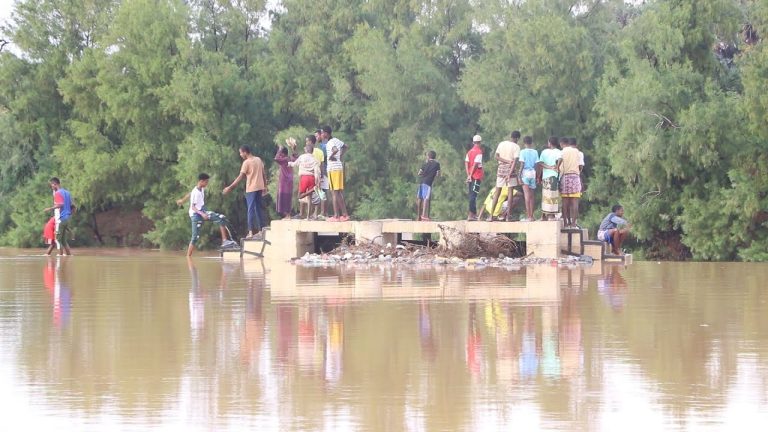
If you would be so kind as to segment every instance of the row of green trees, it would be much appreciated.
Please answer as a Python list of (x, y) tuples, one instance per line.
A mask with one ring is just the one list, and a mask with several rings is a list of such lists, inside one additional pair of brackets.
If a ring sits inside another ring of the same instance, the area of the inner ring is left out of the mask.
[[(249, 143), (270, 162), (277, 143), (329, 123), (352, 149), (348, 154), (348, 199), (357, 218), (412, 217), (415, 173), (426, 150), (435, 149), (446, 175), (437, 186), (433, 214), (443, 219), (466, 216), (462, 168), (464, 145), (478, 132), (493, 146), (515, 128), (533, 136), (541, 148), (548, 135), (577, 136), (587, 157), (585, 208), (589, 225), (594, 225), (612, 203), (621, 202), (635, 224), (635, 235), (649, 257), (768, 260), (768, 95), (768, 48), (761, 37), (768, 32), (768, 4), (763, 0), (658, 0), (639, 5), (615, 0), (342, 0), (285, 0), (271, 8), (262, 0), (92, 0), (77, 2), (18, 0), (12, 19), (2, 27), (2, 39), (12, 42), (0, 54), (0, 244), (24, 246), (38, 245), (45, 207), (51, 199), (46, 180), (57, 174), (72, 191), (81, 209), (77, 222), (86, 228), (95, 214), (116, 209), (140, 211), (155, 224), (145, 241), (164, 247), (178, 247), (188, 241), (188, 219), (173, 201), (191, 188), (198, 171), (212, 173), (214, 192), (238, 173), (237, 146)], [(208, 200), (242, 224), (242, 200), (211, 193)]]

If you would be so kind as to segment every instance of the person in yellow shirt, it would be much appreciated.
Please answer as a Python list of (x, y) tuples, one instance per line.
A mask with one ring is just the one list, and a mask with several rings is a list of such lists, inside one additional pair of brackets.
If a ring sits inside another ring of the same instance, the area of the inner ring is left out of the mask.
[[(509, 212), (508, 203), (508, 190), (512, 189), (513, 198), (517, 198), (519, 192), (513, 188), (502, 188), (499, 196), (496, 202), (496, 207), (493, 208), (495, 189), (490, 190), (478, 215), (478, 219), (482, 218), (485, 212), (489, 212), (489, 218), (506, 219)], [(491, 211), (492, 207), (493, 211)]]
[(582, 159), (583, 157), (578, 149), (571, 144), (571, 139), (560, 140), (563, 147), (560, 158), (557, 163), (558, 171), (560, 175), (560, 189), (562, 201), (564, 223), (566, 228), (578, 228), (579, 202), (582, 193), (581, 172), (583, 165)]

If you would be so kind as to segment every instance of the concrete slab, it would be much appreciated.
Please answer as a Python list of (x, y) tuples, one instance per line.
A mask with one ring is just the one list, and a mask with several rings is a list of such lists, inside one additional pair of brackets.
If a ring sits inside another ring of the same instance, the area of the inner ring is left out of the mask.
[(560, 256), (560, 221), (509, 222), (461, 221), (421, 221), (390, 219), (363, 221), (333, 222), (292, 219), (273, 221), (267, 238), (272, 244), (264, 252), (287, 260), (314, 251), (314, 243), (317, 233), (335, 232), (342, 233), (353, 233), (358, 240), (373, 241), (380, 244), (395, 243), (401, 234), (441, 233), (441, 227), (460, 233), (512, 234), (517, 233), (526, 235), (527, 252), (539, 257), (553, 258)]

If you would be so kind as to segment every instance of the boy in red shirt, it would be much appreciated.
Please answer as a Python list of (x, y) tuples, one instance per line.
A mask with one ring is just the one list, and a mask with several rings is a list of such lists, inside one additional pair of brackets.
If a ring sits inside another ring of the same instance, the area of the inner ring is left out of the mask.
[(43, 238), (46, 245), (50, 247), (54, 246), (55, 238), (55, 218), (51, 217), (45, 225), (43, 232)]

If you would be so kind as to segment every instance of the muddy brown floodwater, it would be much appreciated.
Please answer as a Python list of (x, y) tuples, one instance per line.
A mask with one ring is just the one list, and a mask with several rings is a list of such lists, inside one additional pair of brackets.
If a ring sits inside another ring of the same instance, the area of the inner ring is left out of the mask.
[(223, 262), (219, 258), (144, 251), (79, 251), (79, 256), (58, 258), (28, 256), (40, 251), (0, 250), (0, 430), (47, 430), (312, 431), (681, 430), (767, 430), (768, 410), (768, 264), (636, 262), (630, 266), (612, 265), (568, 268), (537, 266), (518, 269), (378, 266), (313, 268), (257, 261)]

